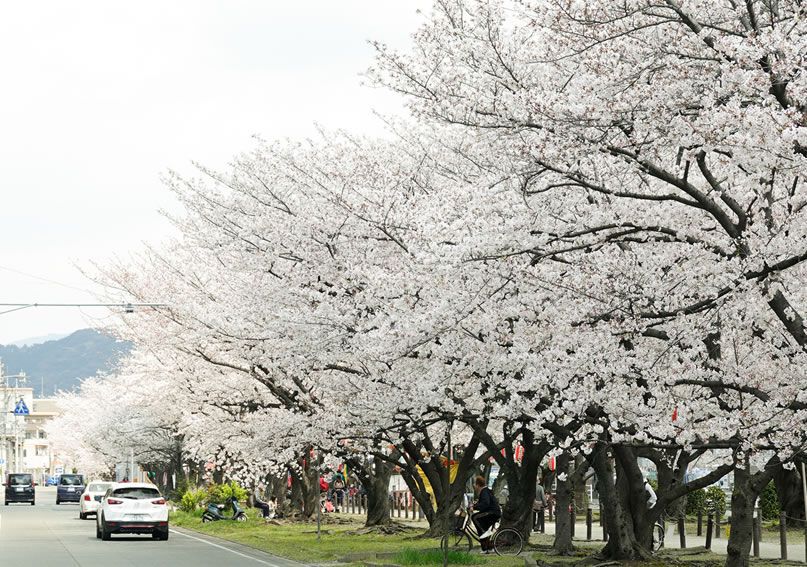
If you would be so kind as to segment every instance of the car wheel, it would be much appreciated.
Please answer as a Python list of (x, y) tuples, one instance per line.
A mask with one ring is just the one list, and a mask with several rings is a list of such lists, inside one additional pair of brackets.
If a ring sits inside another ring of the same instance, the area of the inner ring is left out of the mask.
[(4, 503), (5, 506), (8, 506), (9, 504), (8, 500), (7, 502), (6, 500)]
[(56, 501), (56, 505), (60, 505), (60, 501), (58, 498)]
[(97, 521), (96, 524), (96, 538), (101, 540), (102, 534), (100, 527), (99, 528)]
[(79, 519), (81, 520), (85, 520), (87, 516), (84, 513), (80, 512), (79, 515)]
[(35, 505), (35, 501), (31, 501), (31, 506), (34, 506)]
[(102, 518), (101, 525), (101, 539), (104, 541), (108, 541), (111, 539), (111, 535), (109, 531), (107, 530), (105, 521)]

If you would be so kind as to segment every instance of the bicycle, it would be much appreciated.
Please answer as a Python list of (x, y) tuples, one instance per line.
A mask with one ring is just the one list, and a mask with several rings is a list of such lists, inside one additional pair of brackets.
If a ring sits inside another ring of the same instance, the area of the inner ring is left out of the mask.
[[(441, 549), (457, 550), (464, 549), (471, 550), (473, 546), (473, 540), (479, 542), (480, 538), (468, 513), (462, 513), (462, 524), (455, 527), (453, 532), (442, 537), (440, 545)], [(523, 538), (517, 530), (510, 528), (499, 529), (500, 521), (493, 525), (491, 538), (492, 548), (496, 554), (502, 556), (519, 555), (523, 549)]]

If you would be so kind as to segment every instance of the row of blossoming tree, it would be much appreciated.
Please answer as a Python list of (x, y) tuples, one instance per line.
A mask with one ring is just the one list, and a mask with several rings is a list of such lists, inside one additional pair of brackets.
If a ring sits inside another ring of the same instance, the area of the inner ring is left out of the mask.
[[(512, 0), (437, 0), (407, 53), (394, 52), (379, 42), (369, 81), (405, 96), (412, 114), (405, 120), (388, 120), (388, 137), (370, 140), (356, 133), (322, 131), (315, 141), (260, 143), (221, 172), (199, 166), (197, 177), (170, 175), (166, 182), (185, 208), (174, 220), (179, 236), (133, 257), (97, 267), (111, 297), (162, 302), (167, 306), (123, 316), (115, 330), (137, 348), (115, 376), (94, 379), (68, 401), (77, 411), (64, 416), (81, 432), (82, 450), (109, 459), (132, 446), (155, 463), (207, 462), (244, 479), (290, 470), (299, 510), (309, 516), (318, 504), (318, 471), (328, 459), (347, 462), (369, 494), (368, 525), (389, 522), (387, 491), (393, 465), (400, 471), (436, 534), (444, 529), (472, 475), (495, 460), (510, 489), (502, 520), (528, 534), (537, 475), (546, 455), (558, 456), (558, 552), (572, 548), (566, 503), (576, 482), (593, 470), (609, 537), (603, 555), (618, 559), (647, 557), (653, 523), (693, 491), (733, 474), (728, 566), (748, 565), (754, 501), (768, 482), (805, 458), (807, 402), (805, 307), (807, 121), (807, 6), (796, 0)], [(658, 475), (658, 502), (648, 510), (639, 458), (652, 460)], [(448, 430), (453, 433), (459, 472), (449, 484), (442, 460)], [(708, 455), (712, 472), (695, 480), (686, 474), (689, 465)], [(431, 499), (419, 468), (436, 496)]]

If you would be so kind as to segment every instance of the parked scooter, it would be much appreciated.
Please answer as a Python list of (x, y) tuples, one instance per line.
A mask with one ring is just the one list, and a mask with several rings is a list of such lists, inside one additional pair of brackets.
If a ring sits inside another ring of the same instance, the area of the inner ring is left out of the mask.
[(202, 516), (202, 522), (204, 523), (221, 520), (232, 520), (242, 522), (248, 521), (246, 513), (238, 504), (238, 499), (234, 496), (230, 498), (229, 502), (233, 510), (233, 513), (231, 517), (225, 516), (223, 512), (225, 508), (225, 504), (216, 504), (210, 503)]

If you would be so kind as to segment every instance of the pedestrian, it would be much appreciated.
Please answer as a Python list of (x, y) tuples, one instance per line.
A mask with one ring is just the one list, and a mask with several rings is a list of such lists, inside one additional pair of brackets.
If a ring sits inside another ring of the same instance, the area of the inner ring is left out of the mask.
[(541, 523), (539, 520), (543, 518), (545, 508), (547, 504), (547, 500), (544, 487), (539, 476), (536, 486), (535, 497), (532, 508), (533, 510), (533, 531), (537, 531), (540, 527)]
[(477, 499), (473, 506), (473, 511), (472, 520), (476, 528), (482, 549), (483, 554), (489, 554), (492, 550), (490, 538), (493, 532), (493, 527), (497, 521), (501, 518), (501, 508), (492, 491), (487, 485), (484, 476), (477, 476), (474, 485), (474, 489)]
[(263, 519), (270, 519), (270, 506), (263, 498), (265, 489), (265, 485), (260, 481), (256, 486), (253, 492), (253, 503), (254, 507), (261, 509)]
[(647, 501), (647, 510), (652, 509), (655, 505), (657, 501), (657, 496), (654, 490), (650, 484), (647, 478), (645, 476), (644, 481), (644, 491), (646, 495)]
[(333, 494), (336, 506), (335, 509), (336, 512), (340, 512), (343, 504), (344, 497), (345, 481), (341, 473), (338, 472), (334, 474), (332, 483), (331, 485), (333, 489)]

